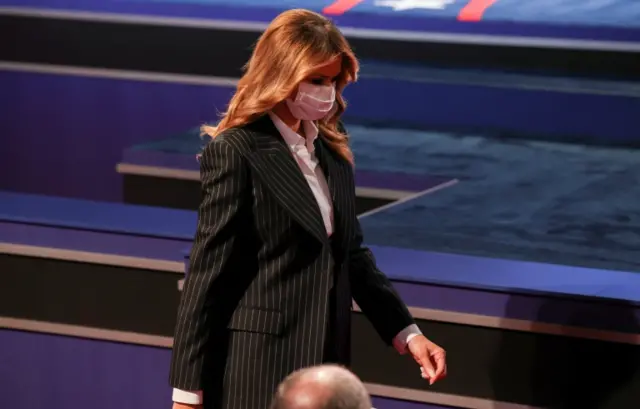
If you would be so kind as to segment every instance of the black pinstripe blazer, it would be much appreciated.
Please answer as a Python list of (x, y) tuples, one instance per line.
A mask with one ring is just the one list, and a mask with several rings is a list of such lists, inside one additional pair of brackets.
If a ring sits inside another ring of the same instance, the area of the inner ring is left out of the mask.
[(185, 390), (202, 390), (206, 408), (266, 409), (277, 385), (286, 375), (299, 368), (330, 361), (348, 364), (351, 300), (352, 296), (386, 342), (391, 343), (394, 336), (414, 321), (384, 274), (377, 269), (372, 253), (362, 246), (362, 236), (355, 208), (355, 187), (352, 167), (327, 147), (320, 136), (316, 141), (316, 153), (326, 176), (334, 206), (334, 235), (328, 238), (316, 200), (295, 159), (269, 117), (265, 116), (246, 126), (225, 132), (207, 145), (201, 159), (202, 198), (196, 235), (190, 258), (190, 272), (185, 282), (179, 309), (172, 357), (170, 381), (173, 387)]

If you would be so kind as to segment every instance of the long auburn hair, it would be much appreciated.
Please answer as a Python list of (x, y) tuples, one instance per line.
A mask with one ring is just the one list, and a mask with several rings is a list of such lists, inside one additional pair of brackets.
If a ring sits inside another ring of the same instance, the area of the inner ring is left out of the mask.
[(357, 80), (359, 64), (347, 41), (334, 24), (322, 15), (303, 9), (294, 9), (282, 13), (273, 20), (258, 40), (249, 61), (244, 68), (244, 73), (237, 85), (236, 91), (229, 103), (228, 108), (216, 126), (204, 125), (201, 129), (202, 133), (214, 138), (230, 128), (239, 127), (254, 121), (293, 94), (299, 84), (313, 74), (314, 70), (338, 57), (342, 57), (342, 70), (336, 81), (336, 108), (333, 114), (316, 122), (321, 134), (332, 149), (349, 162), (353, 164), (353, 156), (348, 143), (348, 137), (338, 125), (339, 118), (346, 108), (346, 103), (342, 96), (342, 91), (346, 85)]

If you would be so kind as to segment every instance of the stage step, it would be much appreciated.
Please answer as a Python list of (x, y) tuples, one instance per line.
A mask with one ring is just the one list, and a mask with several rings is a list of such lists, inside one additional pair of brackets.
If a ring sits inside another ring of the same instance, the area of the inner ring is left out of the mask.
[(181, 210), (93, 201), (51, 196), (0, 191), (0, 222), (56, 228), (124, 235), (138, 236), (189, 242), (193, 239), (197, 220), (196, 212)]
[[(449, 136), (453, 138), (479, 137), (520, 142), (530, 140), (614, 146), (639, 146), (637, 108), (639, 100), (637, 86), (620, 87), (611, 82), (572, 80), (564, 83), (557, 77), (506, 75), (502, 86), (501, 75), (461, 70), (455, 72), (421, 67), (385, 65), (364, 60), (361, 80), (345, 90), (349, 105), (345, 118), (349, 131), (363, 136), (353, 138), (357, 170), (379, 171), (383, 167), (383, 173), (409, 173), (399, 169), (384, 169), (397, 164), (402, 157), (388, 158), (387, 149), (417, 135)], [(3, 177), (3, 185), (10, 189), (40, 192), (44, 190), (41, 179), (32, 175), (43, 173), (50, 181), (46, 193), (120, 201), (123, 196), (122, 177), (113, 171), (114, 165), (123, 160), (121, 153), (132, 145), (166, 138), (204, 123), (215, 121), (216, 111), (224, 111), (235, 84), (234, 79), (220, 84), (215, 78), (155, 77), (142, 73), (122, 72), (88, 68), (36, 65), (10, 65), (7, 71), (0, 72), (0, 87), (7, 96), (8, 117), (15, 118), (15, 123), (28, 123), (33, 116), (57, 118), (55, 131), (84, 150), (94, 152), (89, 171), (86, 162), (78, 160), (74, 150), (67, 149), (61, 144), (33, 153), (28, 141), (37, 139), (39, 131), (35, 126), (10, 127), (5, 130), (7, 134), (18, 132), (22, 136), (14, 140), (12, 153), (3, 155), (7, 169), (22, 170), (20, 178)], [(199, 199), (199, 188), (187, 181), (196, 179), (195, 154), (202, 144), (199, 140), (189, 147), (194, 156), (186, 157), (192, 172), (178, 172), (180, 177), (159, 177), (154, 184), (138, 177), (150, 174), (127, 171), (125, 194), (128, 202), (194, 209)], [(377, 134), (382, 128), (392, 137), (373, 163), (362, 160), (368, 134)], [(395, 199), (369, 195), (358, 210), (368, 211)], [(77, 118), (96, 116), (96, 108), (109, 127), (95, 128)], [(50, 160), (52, 165), (36, 172), (23, 170), (24, 164), (35, 158), (39, 164)], [(416, 173), (432, 177), (456, 178), (456, 175), (427, 173), (423, 170)], [(175, 109), (175, 99), (180, 100), (179, 109)], [(157, 203), (144, 197), (158, 197)], [(55, 180), (65, 180), (65, 184), (55, 184)], [(58, 92), (60, 88), (74, 92)]]
[[(449, 351), (449, 379), (427, 389), (414, 362), (384, 345), (356, 304), (353, 313), (353, 370), (360, 375), (375, 396), (386, 399), (418, 402), (417, 408), (428, 408), (430, 404), (477, 409), (489, 407), (518, 408), (517, 403), (531, 408), (582, 405), (597, 401), (597, 408), (614, 409), (633, 407), (639, 392), (640, 303), (632, 291), (640, 281), (638, 274), (433, 253), (377, 246), (371, 246), (381, 269), (386, 272), (407, 304), (422, 330)], [(114, 366), (119, 361), (131, 363), (130, 353), (141, 357), (144, 349), (156, 357), (153, 362), (141, 363), (134, 383), (141, 385), (125, 394), (103, 394), (112, 381), (92, 382), (82, 388), (89, 396), (114, 396), (131, 402), (149, 398), (142, 392), (147, 386), (162, 391), (167, 378), (143, 374), (166, 371), (179, 297), (177, 282), (183, 275), (185, 250), (189, 247), (179, 231), (171, 235), (158, 224), (157, 215), (147, 217), (140, 211), (135, 221), (127, 216), (130, 226), (104, 227), (119, 212), (130, 216), (130, 206), (102, 204), (101, 212), (91, 212), (97, 204), (61, 201), (63, 208), (40, 216), (32, 196), (23, 197), (24, 206), (16, 206), (19, 198), (4, 194), (13, 201), (1, 211), (7, 200), (0, 201), (0, 271), (11, 272), (0, 290), (0, 342), (4, 345), (23, 331), (50, 335), (23, 335), (20, 344), (45, 351), (73, 341), (67, 337), (83, 338), (91, 352), (77, 354), (79, 358), (59, 360), (59, 353), (41, 359), (14, 353), (8, 358), (12, 389), (33, 389), (33, 374), (45, 367), (60, 373), (59, 363), (86, 378), (91, 373), (118, 373)], [(66, 377), (55, 376), (56, 393), (48, 396), (50, 405), (75, 409), (65, 404)], [(14, 394), (17, 409), (27, 409), (30, 403)], [(55, 198), (42, 199), (47, 207), (55, 205)], [(620, 286), (630, 290), (621, 295), (612, 291)], [(161, 379), (162, 384), (152, 384), (151, 379)], [(114, 407), (110, 397), (104, 403)], [(596, 356), (608, 359), (584, 359)], [(29, 357), (27, 366), (21, 357)]]
[(429, 131), (447, 131), (455, 133), (475, 133), (497, 138), (545, 140), (564, 143), (581, 143), (608, 146), (640, 146), (640, 142), (634, 130), (639, 122), (637, 113), (640, 102), (640, 84), (636, 81), (589, 79), (504, 69), (492, 70), (479, 70), (471, 68), (452, 68), (436, 65), (401, 64), (388, 62), (363, 60), (360, 80), (345, 90), (345, 96), (349, 103), (345, 116), (346, 121), (371, 127), (396, 128), (401, 135), (401, 129), (415, 129)]
[(24, 323), (38, 322), (82, 328), (87, 327), (112, 331), (129, 332), (151, 335), (166, 334), (172, 331), (173, 323), (161, 316), (174, 317), (178, 299), (177, 284), (184, 274), (184, 254), (190, 248), (195, 229), (196, 219), (195, 212), (160, 209), (33, 195), (0, 192), (0, 271), (7, 273), (4, 283), (0, 288), (0, 317)]
[[(196, 156), (207, 141), (200, 138), (198, 129), (193, 129), (167, 139), (131, 147), (124, 152), (121, 160), (117, 167), (117, 172), (123, 175), (123, 196), (126, 203), (182, 209), (197, 209), (200, 202), (200, 189), (199, 166)], [(454, 178), (443, 175), (425, 175), (418, 172), (407, 173), (398, 168), (386, 171), (375, 170), (371, 160), (359, 160), (355, 171), (356, 187), (356, 210), (358, 214), (369, 213), (400, 200), (404, 201), (412, 197), (433, 192), (451, 186), (457, 182)], [(352, 136), (360, 141), (366, 136), (366, 129), (354, 128)], [(378, 161), (380, 165), (393, 163), (390, 158), (379, 157)]]

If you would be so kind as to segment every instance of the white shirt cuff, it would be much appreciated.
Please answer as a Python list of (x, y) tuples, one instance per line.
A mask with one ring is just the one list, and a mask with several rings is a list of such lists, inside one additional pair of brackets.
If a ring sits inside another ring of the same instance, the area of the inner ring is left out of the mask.
[(174, 388), (173, 391), (172, 400), (177, 403), (181, 403), (191, 405), (201, 405), (203, 401), (202, 396), (202, 391), (186, 391)]
[(393, 340), (393, 345), (397, 351), (401, 354), (405, 354), (407, 351), (407, 346), (410, 340), (416, 336), (423, 334), (419, 328), (416, 324), (411, 324), (396, 335)]

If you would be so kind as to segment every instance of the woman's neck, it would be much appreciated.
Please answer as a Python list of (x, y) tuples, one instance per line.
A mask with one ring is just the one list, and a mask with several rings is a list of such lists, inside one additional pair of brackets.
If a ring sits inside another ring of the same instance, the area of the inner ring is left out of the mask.
[(277, 105), (272, 109), (273, 113), (279, 117), (287, 126), (295, 132), (299, 134), (301, 126), (301, 121), (293, 116), (284, 101)]

